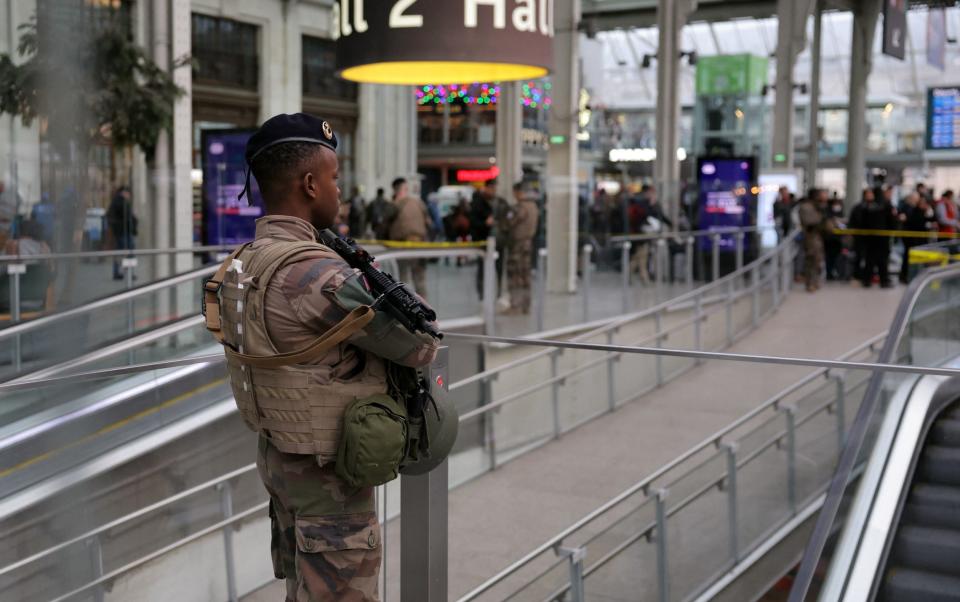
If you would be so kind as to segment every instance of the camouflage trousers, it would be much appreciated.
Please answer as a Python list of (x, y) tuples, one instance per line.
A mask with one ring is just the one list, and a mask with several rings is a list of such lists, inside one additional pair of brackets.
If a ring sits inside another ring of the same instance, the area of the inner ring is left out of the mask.
[(332, 464), (319, 467), (314, 456), (281, 453), (261, 436), (257, 464), (261, 478), (270, 496), (271, 548), (274, 571), (277, 578), (286, 580), (286, 602), (379, 602), (378, 585), (382, 548), (380, 529), (376, 514), (373, 488), (350, 488), (336, 475)]
[(532, 241), (514, 242), (508, 252), (507, 268), (508, 286), (511, 307), (525, 313), (529, 313), (531, 302), (531, 279)]
[(806, 286), (810, 287), (819, 285), (822, 264), (824, 260), (824, 242), (821, 234), (817, 232), (808, 232), (804, 232), (803, 244), (804, 256), (803, 273)]

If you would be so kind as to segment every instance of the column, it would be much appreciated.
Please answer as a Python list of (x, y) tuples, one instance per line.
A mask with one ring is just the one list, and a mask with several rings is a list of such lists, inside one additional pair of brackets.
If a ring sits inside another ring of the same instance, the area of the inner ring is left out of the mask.
[(659, 197), (676, 225), (680, 206), (679, 191), (680, 168), (678, 159), (680, 108), (678, 67), (680, 50), (679, 42), (682, 29), (690, 13), (696, 8), (697, 0), (678, 0), (671, 2), (659, 2), (657, 10), (659, 39), (657, 63), (656, 149), (655, 180)]
[(553, 104), (549, 114), (548, 129), (552, 139), (547, 156), (547, 191), (546, 232), (548, 254), (547, 267), (547, 284), (549, 292), (572, 293), (576, 290), (578, 213), (577, 176), (578, 159), (577, 135), (577, 112), (580, 81), (578, 48), (579, 42), (580, 0), (554, 0), (554, 71), (552, 77)]
[(520, 82), (506, 82), (501, 85), (496, 118), (496, 163), (500, 171), (497, 194), (505, 199), (512, 200), (512, 186), (522, 179), (522, 119), (523, 115), (520, 97)]
[(379, 186), (389, 190), (389, 184), (395, 177), (402, 176), (411, 181), (411, 191), (418, 190), (417, 163), (416, 113), (413, 89), (409, 86), (394, 86), (374, 84), (360, 84), (358, 96), (358, 120), (356, 138), (356, 181), (369, 197)]
[(815, 0), (778, 0), (778, 36), (776, 52), (776, 72), (774, 117), (772, 150), (773, 156), (772, 164), (774, 168), (792, 170), (794, 163), (793, 124), (794, 125), (793, 72), (797, 57), (806, 44), (806, 21)]
[[(151, 240), (140, 240), (141, 246), (166, 247), (171, 245), (173, 222), (172, 218), (173, 208), (171, 189), (171, 132), (161, 131), (158, 137), (152, 164), (148, 167), (150, 174), (145, 192), (149, 195), (150, 201), (146, 206), (152, 213), (149, 225), (149, 233), (145, 227), (144, 235), (150, 235)], [(170, 69), (171, 63), (170, 1), (157, 1), (152, 3), (150, 14), (144, 16), (149, 20), (150, 38), (149, 46), (153, 60), (159, 68), (166, 71)], [(149, 276), (160, 278), (168, 276), (173, 268), (173, 259), (166, 261), (161, 257), (154, 258), (144, 258), (144, 262), (154, 264), (157, 270)]]
[[(33, 203), (39, 200), (41, 192), (40, 181), (39, 127), (36, 120), (30, 127), (23, 127), (20, 117), (6, 115), (0, 116), (0, 177), (9, 191), (15, 188), (26, 203)], [(25, 23), (36, 11), (36, 0), (5, 0), (0, 7), (3, 18), (3, 25), (0, 29), (0, 51), (9, 54), (16, 63), (20, 61), (17, 51), (20, 36), (18, 30), (19, 25)], [(0, 212), (4, 212), (7, 208), (0, 208)], [(0, 219), (7, 217), (0, 214)]]
[(881, 6), (881, 0), (860, 0), (853, 9), (854, 20), (852, 33), (851, 62), (846, 168), (846, 188), (845, 209), (847, 213), (860, 200), (861, 190), (865, 182), (865, 166), (864, 141), (867, 135), (865, 118), (867, 83), (872, 67), (872, 52), (876, 26)]
[(815, 0), (814, 19), (814, 28), (811, 53), (811, 75), (809, 109), (809, 141), (805, 181), (807, 189), (816, 186), (816, 174), (818, 167), (820, 134), (818, 121), (821, 73), (822, 22), (823, 4), (822, 0)]
[[(172, 157), (171, 187), (172, 193), (171, 227), (172, 237), (169, 244), (176, 247), (189, 247), (193, 245), (193, 189), (191, 180), (192, 158), (192, 101), (191, 97), (192, 73), (190, 67), (182, 67), (173, 71), (173, 78), (176, 84), (187, 92), (175, 102), (171, 137)], [(169, 0), (171, 4), (170, 22), (171, 26), (171, 57), (176, 58), (191, 55), (191, 0)], [(176, 257), (173, 268), (177, 272), (187, 271), (192, 265), (192, 258), (188, 254)], [(187, 298), (184, 302), (189, 303), (192, 299)], [(184, 291), (188, 298), (190, 291)]]

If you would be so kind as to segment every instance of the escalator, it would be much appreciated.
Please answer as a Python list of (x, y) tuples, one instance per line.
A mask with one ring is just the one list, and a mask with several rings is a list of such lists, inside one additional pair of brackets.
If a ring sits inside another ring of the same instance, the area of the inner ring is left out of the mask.
[(932, 602), (960, 602), (960, 402), (955, 402), (934, 418), (917, 459), (911, 485), (906, 495), (885, 568), (878, 599), (888, 602), (903, 602), (921, 600)]

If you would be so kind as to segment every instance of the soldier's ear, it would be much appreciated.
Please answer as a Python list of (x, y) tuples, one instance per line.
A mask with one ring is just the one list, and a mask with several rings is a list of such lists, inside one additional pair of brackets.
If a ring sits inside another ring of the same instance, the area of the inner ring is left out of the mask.
[(306, 196), (312, 199), (316, 199), (319, 193), (317, 180), (312, 171), (308, 171), (302, 176), (301, 185)]

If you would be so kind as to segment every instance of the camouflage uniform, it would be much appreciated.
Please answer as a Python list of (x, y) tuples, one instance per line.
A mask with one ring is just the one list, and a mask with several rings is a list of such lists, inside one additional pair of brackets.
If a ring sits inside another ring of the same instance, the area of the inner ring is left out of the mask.
[(509, 240), (507, 252), (507, 265), (508, 287), (512, 312), (529, 313), (531, 301), (531, 272), (533, 248), (533, 239), (537, 231), (539, 215), (539, 210), (534, 200), (530, 198), (524, 198), (518, 202), (516, 206), (511, 212), (509, 227)]
[[(271, 547), (276, 578), (286, 579), (288, 601), (324, 601), (365, 602), (379, 600), (377, 586), (381, 553), (379, 524), (375, 513), (373, 488), (350, 488), (335, 474), (332, 463), (321, 464), (318, 457), (283, 453), (261, 437), (257, 465), (270, 499), (272, 535)], [(345, 317), (354, 307), (374, 302), (357, 273), (341, 260), (300, 254), (276, 272), (267, 284), (264, 308), (269, 337), (279, 353), (300, 349)], [(330, 367), (330, 381), (351, 381), (369, 363), (387, 360), (410, 366), (424, 366), (433, 360), (437, 348), (432, 339), (411, 334), (386, 314), (381, 311), (363, 331), (315, 362)], [(316, 230), (305, 221), (289, 216), (271, 216), (258, 220), (254, 248), (272, 241), (316, 240)]]
[(803, 231), (803, 248), (804, 252), (803, 273), (807, 291), (813, 291), (819, 288), (821, 269), (824, 259), (824, 239), (825, 223), (823, 211), (815, 201), (807, 199), (799, 205), (798, 210)]

